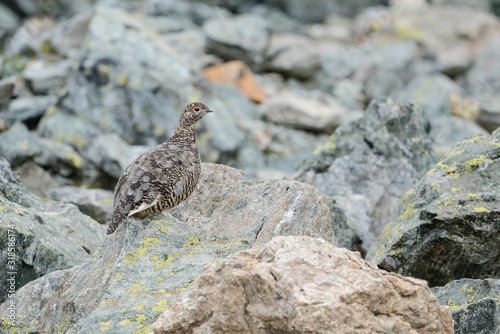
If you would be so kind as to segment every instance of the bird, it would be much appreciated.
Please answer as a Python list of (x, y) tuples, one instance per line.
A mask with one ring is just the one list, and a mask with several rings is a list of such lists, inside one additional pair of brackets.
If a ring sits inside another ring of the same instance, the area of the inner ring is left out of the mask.
[(107, 235), (112, 234), (126, 217), (139, 220), (152, 218), (164, 211), (174, 207), (189, 197), (194, 190), (198, 182), (201, 170), (201, 161), (195, 137), (195, 126), (199, 120), (212, 111), (207, 106), (200, 102), (194, 102), (187, 105), (182, 113), (176, 130), (172, 137), (137, 157), (125, 170), (118, 180), (114, 192), (112, 217), (107, 230)]

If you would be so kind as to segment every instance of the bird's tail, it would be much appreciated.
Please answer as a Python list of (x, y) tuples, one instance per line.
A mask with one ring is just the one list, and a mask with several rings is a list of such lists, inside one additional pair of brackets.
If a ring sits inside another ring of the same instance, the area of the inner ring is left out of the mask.
[(115, 231), (121, 223), (126, 217), (125, 215), (119, 212), (116, 211), (114, 212), (107, 231), (106, 234), (109, 235), (115, 232)]

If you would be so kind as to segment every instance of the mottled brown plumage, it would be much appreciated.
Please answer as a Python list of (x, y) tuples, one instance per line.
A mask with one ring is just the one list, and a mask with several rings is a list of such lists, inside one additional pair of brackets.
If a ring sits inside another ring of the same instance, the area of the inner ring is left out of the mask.
[(202, 103), (196, 102), (187, 105), (182, 114), (176, 131), (171, 138), (154, 148), (142, 154), (129, 165), (119, 179), (114, 192), (114, 209), (112, 218), (107, 231), (108, 235), (114, 232), (125, 218), (143, 219), (152, 217), (179, 204), (191, 194), (195, 188), (199, 178), (201, 167), (200, 157), (196, 144), (194, 128), (198, 120), (212, 111)]

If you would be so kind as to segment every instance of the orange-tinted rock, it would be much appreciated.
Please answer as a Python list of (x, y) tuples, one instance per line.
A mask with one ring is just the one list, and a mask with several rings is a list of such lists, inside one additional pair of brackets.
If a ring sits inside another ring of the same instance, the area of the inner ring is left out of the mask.
[(210, 67), (204, 70), (204, 74), (207, 79), (211, 81), (220, 82), (236, 87), (246, 96), (257, 103), (261, 103), (266, 97), (264, 92), (257, 82), (255, 80), (253, 73), (247, 65), (241, 61), (235, 60), (223, 64)]

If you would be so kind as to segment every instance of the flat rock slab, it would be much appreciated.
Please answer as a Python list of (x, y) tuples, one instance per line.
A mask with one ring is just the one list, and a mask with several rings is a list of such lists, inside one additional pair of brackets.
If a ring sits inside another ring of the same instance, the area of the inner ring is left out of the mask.
[(358, 253), (335, 247), (323, 240), (306, 237), (277, 237), (268, 243), (235, 254), (218, 263), (210, 264), (198, 279), (195, 288), (185, 295), (178, 303), (161, 315), (154, 325), (154, 334), (178, 333), (453, 333), (453, 325), (449, 309), (440, 305), (424, 281), (405, 277), (377, 269), (360, 258)]
[(440, 162), (433, 168), (411, 189), (406, 193), (395, 215), (370, 250), (367, 257), (371, 262), (391, 271), (427, 280), (431, 286), (442, 285), (459, 278), (500, 278), (500, 200), (500, 130), (496, 130), (491, 136), (479, 135), (465, 140), (459, 144)]

